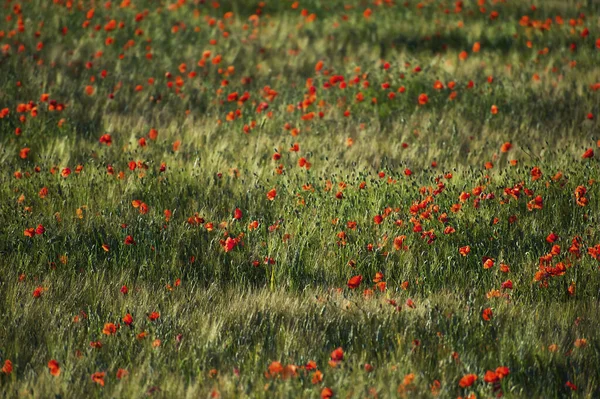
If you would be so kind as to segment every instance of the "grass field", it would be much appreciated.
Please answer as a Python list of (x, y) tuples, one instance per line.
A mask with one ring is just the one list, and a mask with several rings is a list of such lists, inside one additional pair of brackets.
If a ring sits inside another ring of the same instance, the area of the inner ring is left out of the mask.
[(8, 398), (202, 398), (206, 397), (407, 398), (600, 398), (600, 4), (596, 0), (349, 1), (155, 0), (87, 1), (0, 0), (0, 396)]

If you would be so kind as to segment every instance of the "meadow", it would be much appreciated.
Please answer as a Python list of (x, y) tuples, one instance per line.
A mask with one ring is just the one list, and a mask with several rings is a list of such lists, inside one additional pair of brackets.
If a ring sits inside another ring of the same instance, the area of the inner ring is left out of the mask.
[(168, 0), (0, 0), (0, 396), (8, 398), (273, 398), (599, 398), (600, 394), (600, 5), (596, 0), (368, 0)]

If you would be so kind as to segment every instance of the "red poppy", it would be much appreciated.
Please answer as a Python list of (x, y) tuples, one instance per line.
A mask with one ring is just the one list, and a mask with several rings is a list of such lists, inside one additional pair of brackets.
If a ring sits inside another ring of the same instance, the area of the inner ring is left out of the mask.
[(61, 371), (59, 363), (55, 360), (53, 359), (48, 362), (48, 367), (51, 375), (55, 376), (56, 377), (60, 375)]
[(565, 386), (569, 388), (573, 391), (577, 391), (577, 389), (578, 389), (576, 385), (569, 381), (567, 381), (565, 385)]
[(22, 148), (20, 151), (19, 155), (21, 159), (26, 159), (30, 151), (30, 148)]
[(467, 374), (462, 377), (459, 382), (459, 386), (462, 388), (466, 388), (472, 386), (477, 379), (478, 379), (477, 375), (473, 374)]
[(546, 241), (549, 243), (554, 243), (557, 239), (558, 241), (559, 236), (552, 232), (546, 237)]
[(485, 321), (489, 321), (491, 320), (493, 316), (493, 312), (491, 308), (485, 308), (482, 313), (482, 317)]
[(241, 219), (243, 215), (242, 211), (238, 208), (236, 208), (234, 212), (234, 219), (239, 220)]
[(510, 370), (508, 367), (504, 366), (499, 366), (501, 367), (496, 368), (495, 372), (498, 376), (501, 380), (502, 379), (510, 374)]
[(589, 148), (583, 153), (582, 158), (585, 159), (593, 158), (594, 154), (594, 152), (592, 148)]
[(499, 381), (500, 380), (499, 376), (493, 371), (489, 370), (485, 373), (484, 377), (484, 381), (487, 383), (495, 383)]
[(429, 99), (427, 94), (423, 93), (419, 95), (418, 100), (419, 105), (425, 105), (427, 104)]
[(117, 379), (121, 379), (127, 376), (130, 373), (126, 370), (121, 368), (119, 368), (116, 373), (116, 377)]
[(106, 374), (105, 372), (94, 372), (91, 377), (92, 381), (102, 386), (104, 386), (105, 382), (104, 383), (104, 378)]
[(357, 275), (355, 276), (354, 276), (349, 279), (347, 284), (350, 289), (353, 289), (358, 288), (362, 281), (362, 277), (361, 275)]
[(399, 250), (403, 248), (403, 244), (406, 237), (405, 235), (400, 235), (402, 236), (395, 237), (393, 241), (393, 245), (395, 250)]
[(344, 352), (342, 348), (340, 346), (333, 351), (332, 352), (330, 356), (332, 361), (337, 362), (339, 362), (343, 360), (344, 358)]
[(102, 329), (103, 334), (108, 335), (112, 335), (116, 334), (117, 330), (117, 326), (113, 323), (105, 323), (103, 330)]
[(33, 297), (36, 298), (40, 298), (44, 290), (44, 288), (40, 286), (37, 286), (33, 292)]
[(509, 142), (505, 142), (501, 147), (501, 151), (502, 153), (506, 153), (512, 149), (512, 144)]
[(105, 144), (109, 147), (112, 143), (112, 138), (110, 134), (105, 134), (100, 137), (99, 141), (101, 144)]
[(12, 373), (13, 367), (12, 361), (7, 359), (4, 363), (2, 368), (0, 371), (5, 374), (7, 375)]
[(329, 399), (333, 397), (334, 395), (334, 393), (330, 388), (326, 387), (321, 391), (320, 397), (321, 395), (321, 399)]
[(133, 316), (132, 318), (131, 314), (127, 313), (122, 319), (125, 324), (129, 326), (133, 323)]

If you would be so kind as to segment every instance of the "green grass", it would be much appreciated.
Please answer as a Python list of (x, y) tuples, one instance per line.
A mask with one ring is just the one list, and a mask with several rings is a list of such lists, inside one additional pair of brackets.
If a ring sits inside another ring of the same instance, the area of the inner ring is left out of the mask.
[[(0, 162), (0, 368), (8, 359), (14, 368), (0, 372), (1, 397), (319, 397), (327, 386), (338, 397), (423, 397), (592, 398), (600, 396), (600, 269), (593, 248), (600, 243), (599, 157), (600, 78), (600, 9), (595, 1), (485, 2), (484, 11), (472, 1), (456, 12), (454, 2), (430, 1), (377, 5), (373, 2), (309, 1), (266, 1), (188, 2), (174, 10), (164, 1), (133, 0), (130, 6), (33, 0), (0, 4), (0, 111)], [(510, 373), (495, 384), (484, 382), (486, 371), (508, 366)], [(549, 31), (520, 25), (523, 15), (539, 21), (553, 20)], [(563, 273), (539, 275), (540, 267), (566, 266)], [(472, 373), (479, 377), (470, 387), (460, 387), (461, 378)], [(342, 347), (345, 359), (332, 364), (332, 350)], [(40, 224), (46, 231), (28, 238), (24, 232)], [(48, 361), (58, 361), (61, 375), (51, 375)], [(115, 335), (103, 334), (106, 322), (118, 325)], [(91, 379), (95, 372), (105, 372), (104, 387)], [(246, 101), (227, 100), (233, 92), (250, 95)], [(361, 275), (362, 283), (350, 289), (349, 278)], [(315, 380), (311, 360), (322, 374), (322, 381)], [(428, 104), (418, 105), (420, 93), (428, 94)], [(382, 272), (385, 289), (372, 280)], [(543, 172), (539, 180), (532, 177), (534, 166)], [(493, 258), (494, 267), (484, 268), (485, 258)], [(485, 309), (492, 309), (490, 321), (482, 318)], [(500, 150), (506, 141), (513, 145), (507, 153)], [(134, 319), (130, 326), (122, 320), (127, 313)], [(286, 372), (273, 373), (279, 361)], [(110, 146), (99, 140), (110, 134)], [(585, 187), (584, 201), (575, 197)], [(118, 380), (118, 369), (129, 373)], [(116, 29), (104, 29), (112, 19)], [(470, 246), (467, 257), (458, 250)], [(311, 168), (299, 166), (303, 157)]]

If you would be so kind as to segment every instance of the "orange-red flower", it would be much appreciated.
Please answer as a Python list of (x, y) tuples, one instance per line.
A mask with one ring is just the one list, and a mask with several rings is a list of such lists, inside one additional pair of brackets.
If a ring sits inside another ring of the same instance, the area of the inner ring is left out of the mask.
[(485, 321), (489, 321), (491, 320), (493, 316), (493, 312), (491, 308), (485, 308), (482, 313), (482, 317)]
[(44, 290), (44, 288), (40, 286), (39, 286), (35, 288), (33, 292), (33, 297), (36, 298), (40, 298)]
[(354, 289), (358, 287), (361, 283), (362, 281), (362, 277), (361, 275), (357, 275), (355, 276), (354, 276), (349, 279), (347, 284), (350, 289)]
[(334, 394), (334, 393), (330, 388), (326, 387), (324, 387), (320, 394), (321, 398), (322, 399), (328, 399), (333, 398)]
[(7, 375), (11, 373), (13, 369), (13, 365), (11, 361), (12, 360), (6, 359), (1, 370), (0, 370), (2, 373)]
[(127, 376), (130, 373), (125, 369), (119, 368), (116, 373), (116, 377), (117, 379), (121, 379)]
[(123, 318), (123, 322), (127, 325), (130, 326), (133, 322), (133, 318), (131, 314), (127, 313)]
[(117, 330), (117, 326), (113, 323), (105, 323), (102, 333), (106, 335), (112, 335), (116, 334)]
[(467, 374), (462, 377), (459, 382), (459, 386), (462, 388), (466, 388), (472, 386), (477, 379), (478, 379), (477, 375), (473, 374)]
[(509, 142), (505, 142), (501, 147), (501, 151), (502, 153), (506, 153), (510, 151), (512, 148), (512, 144)]
[(104, 378), (106, 374), (105, 372), (96, 372), (91, 375), (91, 377), (92, 381), (102, 386), (104, 386), (105, 385)]
[(342, 348), (343, 347), (339, 347), (332, 351), (332, 352), (330, 356), (332, 361), (334, 362), (338, 362), (343, 361), (344, 357), (344, 352)]
[(48, 367), (51, 375), (56, 376), (56, 377), (60, 375), (61, 371), (59, 363), (55, 360), (53, 359), (48, 362)]

